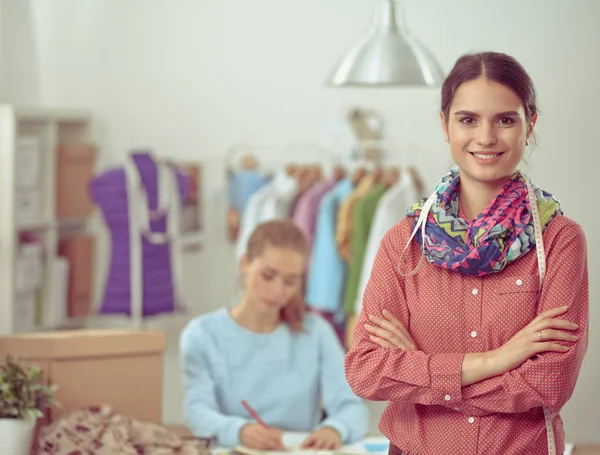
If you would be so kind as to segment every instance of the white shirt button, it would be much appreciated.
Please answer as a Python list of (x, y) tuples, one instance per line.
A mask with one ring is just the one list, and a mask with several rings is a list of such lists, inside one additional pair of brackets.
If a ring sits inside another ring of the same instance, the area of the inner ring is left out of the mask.
[(450, 401), (451, 400), (451, 396), (447, 394), (447, 396), (446, 394), (444, 398), (446, 401)]
[(472, 290), (472, 294), (475, 295), (477, 295), (479, 291), (477, 290), (479, 289), (475, 288)]
[(476, 331), (472, 331), (471, 333), (471, 337), (474, 338), (476, 338), (478, 334)]
[(521, 286), (523, 283), (524, 282), (520, 279), (518, 279), (517, 278), (516, 283), (517, 286)]
[(456, 411), (460, 411), (460, 408), (456, 407), (453, 409)]
[(473, 417), (469, 417), (468, 420), (468, 421), (470, 424), (474, 423), (475, 419)]

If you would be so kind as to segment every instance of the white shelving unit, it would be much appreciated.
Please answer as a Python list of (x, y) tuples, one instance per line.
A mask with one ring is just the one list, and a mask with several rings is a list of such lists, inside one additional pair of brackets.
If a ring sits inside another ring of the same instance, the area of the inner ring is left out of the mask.
[[(16, 283), (19, 278), (17, 271), (17, 258), (22, 247), (20, 240), (23, 235), (34, 235), (39, 238), (42, 249), (42, 261), (40, 285), (35, 295), (38, 317), (31, 330), (60, 328), (80, 324), (81, 321), (64, 320), (59, 323), (48, 324), (45, 309), (54, 295), (52, 265), (58, 254), (58, 242), (61, 236), (74, 232), (81, 232), (87, 229), (88, 219), (59, 221), (56, 216), (57, 172), (57, 148), (59, 144), (82, 143), (93, 143), (92, 118), (89, 112), (76, 110), (45, 108), (28, 108), (0, 103), (0, 335), (10, 334), (23, 330), (16, 323), (20, 295)], [(22, 202), (22, 190), (19, 186), (17, 173), (22, 172), (24, 156), (21, 152), (27, 147), (27, 143), (37, 144), (38, 156), (37, 188), (30, 191), (37, 191), (37, 205), (30, 212), (33, 216), (24, 220), (18, 207)]]

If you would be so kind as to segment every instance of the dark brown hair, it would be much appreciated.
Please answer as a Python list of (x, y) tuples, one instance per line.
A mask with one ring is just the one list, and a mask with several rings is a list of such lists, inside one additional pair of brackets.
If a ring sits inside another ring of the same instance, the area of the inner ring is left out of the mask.
[[(279, 248), (289, 248), (301, 254), (308, 259), (309, 251), (309, 247), (307, 239), (303, 232), (290, 220), (274, 220), (259, 224), (255, 229), (248, 240), (246, 252), (246, 257), (249, 263), (261, 255), (267, 246)], [(299, 295), (283, 307), (281, 311), (281, 318), (292, 330), (297, 331), (302, 330), (303, 326), (303, 320), (306, 306), (302, 295)]]
[(464, 83), (482, 77), (503, 85), (513, 91), (520, 99), (524, 107), (526, 119), (529, 124), (538, 110), (535, 88), (529, 75), (520, 63), (514, 58), (504, 53), (492, 52), (469, 53), (460, 57), (445, 80), (442, 87), (441, 109), (447, 122), (449, 117), (449, 110), (457, 90)]

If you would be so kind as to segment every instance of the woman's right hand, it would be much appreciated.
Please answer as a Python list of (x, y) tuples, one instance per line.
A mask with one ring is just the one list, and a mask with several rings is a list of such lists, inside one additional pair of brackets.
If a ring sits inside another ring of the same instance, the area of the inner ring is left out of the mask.
[(509, 341), (501, 347), (490, 352), (496, 374), (500, 375), (517, 368), (528, 359), (542, 352), (566, 352), (571, 348), (557, 343), (559, 341), (575, 343), (580, 337), (560, 330), (572, 331), (578, 329), (577, 325), (569, 321), (556, 318), (567, 312), (568, 306), (552, 309), (540, 314), (528, 325), (520, 331)]
[(284, 433), (280, 430), (275, 428), (265, 427), (259, 424), (245, 424), (240, 431), (240, 439), (242, 444), (246, 447), (259, 450), (283, 450), (282, 437)]

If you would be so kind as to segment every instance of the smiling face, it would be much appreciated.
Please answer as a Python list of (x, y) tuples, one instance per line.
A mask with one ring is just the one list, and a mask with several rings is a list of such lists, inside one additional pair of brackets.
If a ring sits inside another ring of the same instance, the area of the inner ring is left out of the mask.
[(245, 278), (245, 297), (249, 307), (260, 313), (267, 314), (277, 314), (296, 297), (300, 295), (302, 284), (302, 279), (307, 257), (291, 248), (267, 245), (260, 255), (248, 261), (245, 257), (242, 261), (242, 271)]
[(456, 91), (447, 115), (441, 112), (442, 127), (446, 138), (450, 145), (452, 156), (459, 167), (461, 180), (496, 185), (501, 185), (513, 175), (523, 157), (527, 141), (532, 132), (536, 119), (536, 115), (528, 122), (526, 116), (525, 108), (519, 97), (511, 90), (505, 86), (481, 76), (460, 85)]

